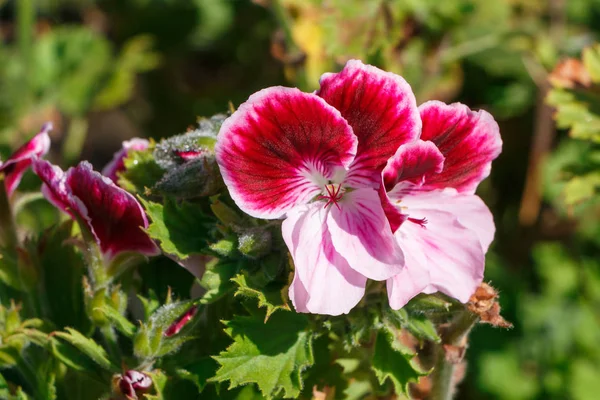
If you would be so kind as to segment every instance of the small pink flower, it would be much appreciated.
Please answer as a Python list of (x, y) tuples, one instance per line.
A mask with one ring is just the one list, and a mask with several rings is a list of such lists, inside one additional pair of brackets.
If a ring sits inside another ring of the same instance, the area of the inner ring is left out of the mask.
[(124, 161), (130, 151), (142, 151), (147, 149), (150, 144), (148, 140), (140, 138), (135, 138), (123, 142), (121, 150), (115, 153), (112, 160), (106, 165), (102, 171), (102, 175), (109, 177), (113, 182), (117, 183), (118, 179), (118, 173), (123, 172), (125, 169)]
[(405, 253), (406, 268), (400, 273), (387, 281), (388, 295), (391, 307), (395, 309), (401, 308), (413, 297), (421, 292), (428, 293), (439, 291), (466, 303), (483, 279), (485, 255), (494, 235), (495, 229), (492, 214), (480, 198), (474, 194), (478, 184), (489, 175), (492, 161), (500, 154), (502, 143), (498, 126), (491, 115), (484, 111), (474, 112), (462, 104), (447, 105), (436, 100), (421, 105), (419, 109), (423, 125), (421, 140), (402, 145), (388, 162), (383, 174), (384, 185), (388, 192), (382, 198), (398, 243)]
[(233, 199), (242, 210), (255, 217), (269, 219), (285, 218), (282, 227), (283, 237), (293, 257), (296, 271), (289, 295), (297, 311), (336, 315), (349, 312), (362, 298), (367, 278), (385, 280), (399, 273), (404, 263), (404, 257), (393, 235), (378, 194), (381, 183), (381, 173), (387, 161), (402, 144), (415, 140), (419, 135), (421, 124), (415, 99), (409, 85), (400, 77), (354, 60), (348, 62), (340, 73), (323, 75), (320, 89), (314, 94), (283, 87), (272, 87), (252, 95), (221, 127), (215, 151), (222, 175)]
[(106, 259), (110, 260), (122, 252), (135, 252), (150, 256), (158, 254), (159, 250), (143, 229), (148, 227), (148, 220), (142, 207), (133, 195), (115, 185), (113, 181), (96, 172), (88, 162), (81, 162), (78, 166), (71, 168), (66, 172), (44, 160), (35, 159), (32, 166), (34, 171), (43, 181), (42, 192), (49, 201), (73, 218), (85, 223), (97, 242)]
[(52, 130), (52, 123), (45, 123), (40, 132), (29, 141), (22, 146), (3, 163), (0, 160), (0, 172), (4, 174), (6, 191), (9, 196), (15, 191), (21, 180), (23, 175), (32, 162), (32, 159), (44, 156), (49, 151), (50, 145), (50, 140), (48, 132)]

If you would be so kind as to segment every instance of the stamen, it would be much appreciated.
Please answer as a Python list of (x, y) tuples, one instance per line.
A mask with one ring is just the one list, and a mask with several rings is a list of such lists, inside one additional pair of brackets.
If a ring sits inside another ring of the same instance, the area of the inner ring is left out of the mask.
[(411, 222), (421, 226), (422, 228), (426, 228), (426, 226), (425, 226), (428, 222), (426, 218), (420, 218), (422, 219), (408, 217), (407, 220)]
[(328, 200), (324, 206), (324, 209), (331, 204), (334, 204), (340, 210), (339, 202), (343, 196), (342, 189), (341, 185), (330, 184), (325, 186), (326, 194), (319, 195), (317, 198), (319, 200)]

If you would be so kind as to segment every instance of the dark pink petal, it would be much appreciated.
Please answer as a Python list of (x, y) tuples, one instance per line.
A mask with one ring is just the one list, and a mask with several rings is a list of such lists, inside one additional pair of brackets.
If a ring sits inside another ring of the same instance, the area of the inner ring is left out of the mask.
[(491, 168), (491, 163), (501, 152), (502, 142), (498, 125), (491, 115), (485, 111), (472, 112), (467, 106), (457, 103), (448, 105), (438, 101), (429, 101), (419, 107), (423, 125), (421, 139), (432, 141), (445, 157), (444, 168), (442, 172), (427, 179), (426, 184), (433, 187), (440, 188), (451, 187), (456, 189), (460, 192), (474, 193), (478, 184), (489, 175)]
[(125, 169), (124, 161), (130, 151), (141, 151), (147, 149), (149, 145), (149, 140), (138, 138), (134, 138), (122, 143), (122, 149), (115, 153), (112, 160), (106, 165), (102, 171), (103, 175), (108, 177), (116, 183), (118, 180), (118, 173), (124, 171)]
[(330, 206), (327, 218), (327, 224), (334, 247), (348, 262), (353, 269), (368, 278), (376, 280), (385, 280), (397, 274), (402, 270), (404, 263), (403, 253), (396, 242), (392, 233), (390, 225), (382, 208), (380, 199), (375, 189), (363, 188), (345, 193), (339, 203), (339, 207)]
[(48, 132), (52, 130), (52, 123), (45, 123), (40, 132), (11, 155), (5, 162), (0, 164), (0, 172), (4, 173), (6, 190), (9, 196), (15, 191), (22, 178), (23, 175), (30, 166), (33, 158), (41, 157), (49, 151), (50, 145), (50, 140)]
[(59, 168), (44, 160), (34, 159), (33, 164), (33, 170), (43, 181), (42, 192), (50, 202), (71, 216), (85, 222), (97, 241), (103, 254), (109, 260), (121, 252), (135, 252), (147, 255), (155, 255), (159, 253), (159, 249), (143, 230), (149, 226), (144, 210), (135, 198), (129, 193), (115, 185), (111, 180), (94, 171), (89, 163), (85, 162), (80, 163), (77, 167), (71, 168), (65, 173)]
[(355, 163), (347, 181), (357, 188), (369, 183), (374, 186), (379, 184), (379, 174), (389, 158), (395, 153), (399, 146), (420, 137), (421, 122), (415, 98), (409, 84), (401, 77), (395, 74), (383, 71), (373, 66), (365, 65), (360, 60), (350, 60), (341, 72), (333, 74), (324, 74), (321, 79), (321, 89), (316, 93), (341, 112), (342, 116), (348, 121), (359, 141)]
[(434, 143), (418, 140), (400, 146), (394, 155), (389, 159), (383, 172), (384, 185), (387, 190), (391, 190), (398, 182), (405, 181), (409, 181), (420, 185), (424, 182), (425, 178), (443, 171), (444, 157), (437, 148)]
[[(427, 270), (430, 276), (430, 284), (422, 291), (428, 294), (438, 290), (465, 303), (482, 281), (485, 264), (485, 253), (477, 232), (462, 223), (460, 216), (445, 210), (439, 205), (453, 203), (445, 209), (459, 209), (464, 202), (464, 194), (453, 198), (452, 193), (440, 191), (432, 192), (404, 182), (396, 187), (403, 186), (401, 205), (406, 208), (409, 218), (396, 233), (396, 237), (405, 254), (411, 252), (424, 254), (427, 260)], [(411, 266), (407, 262), (407, 268), (412, 268), (411, 273), (414, 275), (424, 268), (421, 261)], [(409, 295), (405, 292), (394, 305), (398, 306)], [(390, 194), (393, 201), (400, 191), (396, 190)], [(486, 220), (482, 222), (487, 226)]]
[(71, 194), (65, 183), (65, 174), (60, 167), (56, 166), (45, 160), (39, 159), (34, 159), (32, 163), (32, 168), (34, 172), (42, 181), (42, 192), (48, 201), (58, 208), (71, 216), (84, 219), (79, 213), (77, 207), (73, 209), (73, 199)]
[(156, 255), (160, 251), (143, 229), (148, 227), (147, 217), (142, 207), (133, 195), (115, 185), (110, 179), (93, 170), (92, 166), (86, 162), (82, 162), (78, 166), (67, 171), (65, 183), (79, 206), (80, 213), (88, 218), (90, 226), (98, 241), (103, 254), (109, 259), (122, 252), (135, 252), (147, 255)]
[(352, 269), (344, 257), (334, 248), (329, 231), (325, 222), (328, 212), (320, 203), (313, 203), (306, 206), (301, 206), (290, 211), (282, 226), (283, 237), (293, 258), (295, 267), (295, 276), (289, 291), (289, 295), (295, 308), (299, 312), (306, 312), (333, 315), (348, 313), (363, 297), (366, 283), (366, 277)]
[(392, 233), (395, 233), (400, 226), (405, 222), (408, 217), (407, 214), (402, 213), (401, 209), (398, 205), (393, 203), (388, 196), (388, 195), (382, 182), (378, 190), (378, 194), (380, 199), (381, 205), (390, 225)]
[(290, 88), (274, 87), (255, 93), (229, 118), (222, 125), (215, 149), (216, 157), (225, 182), (235, 203), (246, 213), (259, 218), (279, 218), (296, 205), (305, 203), (322, 191), (325, 184), (344, 171), (353, 161), (357, 144), (357, 140), (350, 127), (337, 111), (318, 96)]

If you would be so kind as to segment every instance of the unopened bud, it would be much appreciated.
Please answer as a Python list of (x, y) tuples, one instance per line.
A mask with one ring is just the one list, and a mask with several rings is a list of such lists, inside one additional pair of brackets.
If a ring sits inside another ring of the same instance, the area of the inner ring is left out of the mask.
[(182, 199), (211, 196), (217, 194), (223, 189), (224, 185), (214, 154), (202, 154), (195, 158), (191, 159), (183, 164), (170, 169), (154, 187), (153, 190)]
[(174, 136), (164, 140), (157, 144), (154, 151), (154, 156), (157, 163), (165, 170), (170, 170), (194, 159), (203, 156), (212, 155), (218, 132), (223, 122), (228, 117), (223, 114), (218, 114), (210, 118), (206, 118), (199, 120), (199, 126), (196, 130), (179, 135)]
[(237, 253), (236, 243), (235, 240), (227, 239), (223, 239), (219, 241), (210, 245), (210, 249), (217, 253), (220, 256), (226, 257), (230, 257)]
[(118, 375), (113, 378), (113, 391), (114, 391), (128, 399), (138, 399), (140, 394), (147, 393), (152, 386), (152, 379), (144, 373), (133, 370), (129, 370), (121, 376)]
[(198, 310), (198, 306), (195, 305), (190, 308), (180, 317), (172, 324), (165, 330), (164, 335), (166, 337), (170, 337), (180, 332), (190, 321), (196, 314)]
[(260, 228), (252, 228), (241, 233), (238, 239), (238, 250), (246, 256), (252, 259), (257, 259), (264, 256), (270, 252), (272, 243), (272, 237), (271, 233), (268, 229)]

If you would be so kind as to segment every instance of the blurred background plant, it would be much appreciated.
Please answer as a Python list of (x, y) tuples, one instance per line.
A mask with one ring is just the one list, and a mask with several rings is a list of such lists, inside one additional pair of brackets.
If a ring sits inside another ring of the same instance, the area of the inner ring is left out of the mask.
[[(0, 152), (4, 158), (47, 119), (55, 122), (53, 159), (66, 165), (87, 158), (99, 168), (108, 161), (122, 140), (135, 136), (161, 138), (181, 133), (199, 117), (227, 111), (229, 101), (236, 106), (260, 88), (280, 84), (315, 90), (321, 73), (338, 70), (351, 57), (403, 75), (415, 90), (419, 103), (431, 99), (463, 102), (474, 108), (485, 108), (499, 120), (505, 149), (479, 192), (494, 213), (497, 226), (496, 241), (488, 256), (486, 279), (501, 291), (504, 316), (516, 326), (510, 332), (481, 327), (472, 332), (466, 374), (457, 399), (558, 399), (595, 400), (600, 390), (600, 200), (600, 47), (593, 47), (600, 34), (600, 0), (227, 0), (0, 0)], [(30, 246), (38, 246), (42, 264), (74, 256), (67, 251), (51, 255), (41, 243), (60, 243), (70, 226), (47, 229), (59, 220), (56, 211), (35, 200), (23, 208), (17, 217), (35, 235)], [(145, 291), (165, 300), (167, 284), (185, 298), (192, 283), (187, 272), (168, 260), (160, 258), (142, 269)], [(6, 303), (0, 310), (0, 321), (12, 321), (13, 344), (18, 348), (29, 328), (44, 330), (38, 320), (20, 320), (18, 307)], [(56, 318), (58, 328), (69, 326), (86, 331), (82, 310), (69, 308), (71, 319)], [(83, 272), (55, 270), (56, 281), (78, 282)], [(35, 396), (43, 397), (44, 383), (53, 378), (38, 372)], [(79, 362), (63, 347), (56, 350), (68, 362)], [(49, 294), (63, 291), (49, 275)], [(56, 312), (73, 303), (53, 303), (48, 315)], [(33, 188), (40, 182), (28, 174), (23, 186)], [(97, 370), (99, 376), (119, 369), (107, 364)], [(42, 359), (33, 346), (28, 357)], [(54, 338), (42, 346), (61, 346)], [(0, 363), (23, 362), (18, 359), (0, 359)], [(0, 398), (6, 386), (0, 376)], [(51, 372), (50, 360), (40, 364)], [(50, 340), (34, 336), (26, 340)]]

